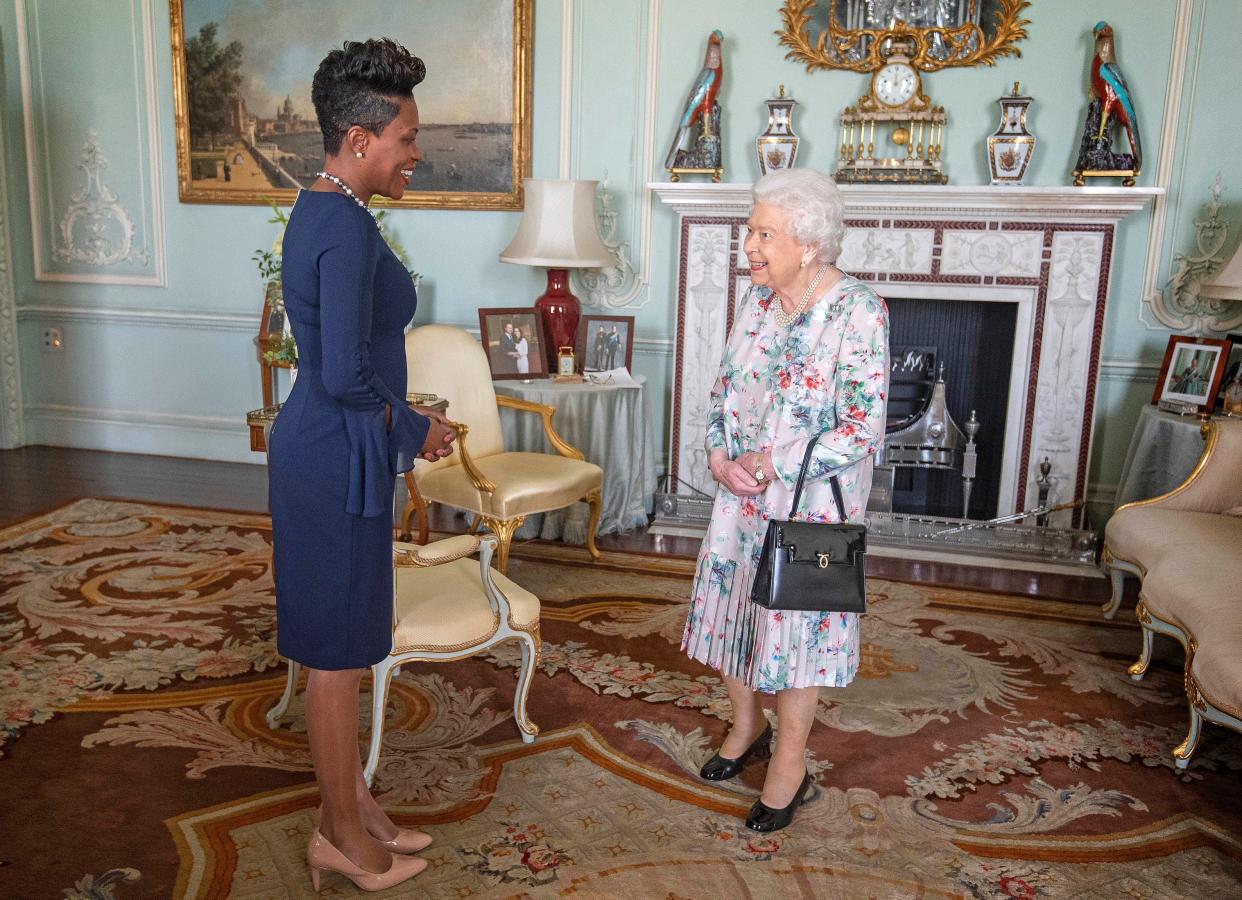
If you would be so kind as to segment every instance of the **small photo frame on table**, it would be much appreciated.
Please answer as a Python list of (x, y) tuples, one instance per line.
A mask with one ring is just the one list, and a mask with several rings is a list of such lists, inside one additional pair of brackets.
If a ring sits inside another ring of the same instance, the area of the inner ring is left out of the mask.
[(1174, 335), (1169, 338), (1152, 401), (1164, 410), (1186, 414), (1210, 414), (1216, 403), (1219, 389), (1229, 358), (1232, 342), (1227, 339), (1217, 339), (1183, 335)]
[(634, 316), (583, 315), (579, 324), (577, 343), (581, 372), (598, 372), (623, 367), (628, 371), (632, 369)]
[(479, 308), (480, 338), (487, 355), (493, 379), (528, 379), (548, 377), (545, 348), (546, 340), (539, 311), (535, 307), (521, 308)]

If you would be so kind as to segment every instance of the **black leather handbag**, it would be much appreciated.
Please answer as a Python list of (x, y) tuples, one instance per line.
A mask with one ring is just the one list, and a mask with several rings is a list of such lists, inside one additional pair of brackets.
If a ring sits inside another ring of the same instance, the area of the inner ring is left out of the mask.
[(818, 437), (809, 443), (799, 475), (788, 520), (770, 520), (751, 592), (751, 600), (766, 609), (780, 610), (863, 613), (867, 610), (864, 571), (866, 532), (864, 525), (845, 522), (845, 509), (837, 475), (832, 475), (830, 481), (840, 523), (794, 521), (812, 454), (818, 442)]

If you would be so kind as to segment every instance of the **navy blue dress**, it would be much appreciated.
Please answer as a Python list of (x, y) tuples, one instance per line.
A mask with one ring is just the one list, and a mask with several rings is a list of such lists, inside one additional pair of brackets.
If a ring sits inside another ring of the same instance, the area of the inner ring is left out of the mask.
[[(391, 647), (392, 605), (392, 501), (395, 476), (411, 467), (426, 437), (430, 421), (407, 407), (404, 326), (413, 318), (417, 295), (408, 273), (382, 239), (371, 215), (350, 198), (337, 193), (302, 191), (295, 202), (283, 241), (282, 278), (285, 307), (299, 351), (299, 371), (295, 385), (275, 421), (269, 439), (269, 504), (272, 517), (278, 653), (309, 667), (330, 670), (366, 668), (385, 658)], [(391, 428), (385, 424), (385, 407), (391, 407)]]

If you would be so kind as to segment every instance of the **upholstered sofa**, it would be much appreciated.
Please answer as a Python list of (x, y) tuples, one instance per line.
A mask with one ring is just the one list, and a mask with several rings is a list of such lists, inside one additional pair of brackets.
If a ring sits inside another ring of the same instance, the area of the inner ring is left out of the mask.
[(1187, 480), (1166, 495), (1121, 506), (1106, 526), (1103, 565), (1112, 580), (1113, 594), (1103, 613), (1111, 619), (1120, 605), (1126, 575), (1142, 579), (1136, 613), (1143, 630), (1141, 658), (1128, 670), (1133, 679), (1142, 680), (1151, 662), (1154, 634), (1173, 636), (1185, 649), (1184, 680), (1191, 721), (1186, 739), (1172, 751), (1178, 767), (1188, 766), (1205, 720), (1242, 731), (1242, 419), (1220, 419), (1206, 423), (1204, 452)]

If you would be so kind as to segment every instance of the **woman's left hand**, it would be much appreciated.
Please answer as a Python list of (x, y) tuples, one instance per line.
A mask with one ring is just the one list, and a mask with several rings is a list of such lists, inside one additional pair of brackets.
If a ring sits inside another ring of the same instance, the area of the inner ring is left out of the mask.
[[(764, 487), (778, 477), (773, 465), (770, 451), (747, 451), (734, 459)], [(759, 477), (758, 472), (763, 472), (763, 478)]]

